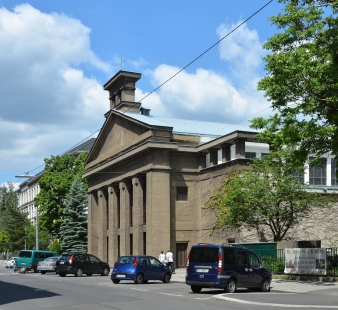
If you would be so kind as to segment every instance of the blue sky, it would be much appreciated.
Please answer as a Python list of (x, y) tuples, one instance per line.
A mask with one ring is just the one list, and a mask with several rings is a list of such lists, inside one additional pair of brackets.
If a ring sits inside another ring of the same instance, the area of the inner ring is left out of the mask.
[[(0, 96), (1, 100), (0, 121), (0, 184), (7, 182), (22, 182), (14, 176), (26, 172), (34, 174), (40, 171), (45, 157), (61, 154), (101, 128), (104, 121), (104, 114), (109, 108), (108, 93), (101, 87), (120, 70), (120, 58), (124, 59), (123, 70), (142, 73), (142, 79), (137, 82), (136, 99), (138, 101), (218, 41), (231, 30), (269, 1), (267, 0), (161, 0), (127, 0), (123, 1), (101, 0), (94, 1), (78, 0), (34, 0), (27, 2), (0, 0)], [(261, 45), (277, 31), (267, 18), (281, 11), (282, 6), (275, 0), (259, 13), (160, 89), (142, 101), (142, 106), (150, 108), (152, 115), (246, 125), (253, 116), (267, 117), (272, 112), (262, 93), (256, 90), (257, 81), (264, 76), (264, 63), (261, 58), (266, 54)]]

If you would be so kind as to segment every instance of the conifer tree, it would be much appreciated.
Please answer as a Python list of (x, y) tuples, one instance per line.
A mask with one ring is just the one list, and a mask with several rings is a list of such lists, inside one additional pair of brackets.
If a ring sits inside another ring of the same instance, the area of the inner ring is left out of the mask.
[(85, 187), (80, 177), (76, 177), (67, 194), (65, 199), (66, 203), (63, 212), (64, 220), (61, 226), (60, 233), (61, 245), (62, 251), (71, 251), (87, 252), (87, 212), (86, 214), (87, 206), (87, 195)]

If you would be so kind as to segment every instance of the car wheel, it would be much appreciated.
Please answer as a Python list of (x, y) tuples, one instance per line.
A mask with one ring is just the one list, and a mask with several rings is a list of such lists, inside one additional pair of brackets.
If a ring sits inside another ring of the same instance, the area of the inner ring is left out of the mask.
[(41, 274), (46, 274), (46, 271), (41, 271)]
[(191, 286), (191, 288), (192, 292), (196, 293), (200, 293), (202, 289), (202, 287), (196, 286)]
[(92, 276), (92, 274), (85, 274), (88, 276)]
[(112, 280), (114, 284), (116, 284), (120, 283), (120, 280), (114, 279)]
[(135, 282), (137, 284), (142, 284), (144, 279), (144, 278), (143, 274), (139, 273), (136, 277)]
[(171, 278), (171, 274), (169, 273), (168, 272), (165, 276), (164, 281), (163, 279), (163, 283), (169, 283)]
[(106, 267), (105, 266), (102, 270), (102, 271), (101, 275), (104, 276), (108, 276), (109, 274), (109, 269)]
[(61, 277), (65, 277), (67, 275), (63, 273), (59, 273), (60, 278)]
[(76, 269), (75, 274), (76, 277), (82, 277), (83, 273), (83, 269), (79, 267), (79, 268)]
[(262, 284), (261, 287), (261, 291), (264, 292), (269, 292), (270, 290), (270, 280), (266, 278), (267, 279), (264, 279)]
[(20, 269), (19, 267), (19, 272), (22, 273), (23, 273), (27, 272), (27, 268), (25, 267), (21, 267)]
[(234, 278), (230, 278), (225, 288), (225, 291), (228, 293), (234, 293), (236, 290), (236, 280)]

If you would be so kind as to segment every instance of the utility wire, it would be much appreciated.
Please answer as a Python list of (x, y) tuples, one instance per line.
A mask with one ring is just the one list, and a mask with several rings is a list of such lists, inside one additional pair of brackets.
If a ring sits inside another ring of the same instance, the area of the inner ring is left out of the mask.
[[(214, 44), (201, 54), (176, 73), (160, 85), (140, 100), (137, 102), (140, 102), (149, 96), (180, 73), (196, 61), (208, 52), (217, 45), (228, 36), (239, 28), (257, 14), (261, 11), (272, 2), (274, 1), (272, 0), (271, 0), (268, 2), (258, 10), (245, 20)], [(131, 108), (128, 108), (124, 113), (128, 111)]]
[[(149, 93), (140, 100), (138, 102), (142, 101), (160, 88), (192, 64), (216, 46), (227, 37), (239, 28), (256, 15), (271, 3), (274, 0), (271, 0), (268, 2), (263, 6), (246, 19), (236, 27), (229, 32), (214, 44), (201, 54), (189, 63), (176, 73)], [(68, 152), (70, 150), (74, 148), (84, 141), (89, 138), (93, 135), (100, 130), (101, 129), (99, 129), (86, 138), (81, 141), (77, 144), (63, 153), (61, 156)], [(43, 164), (27, 172), (27, 174), (45, 165)], [(124, 113), (128, 111), (131, 108), (128, 108)], [(20, 179), (14, 183), (14, 184), (18, 182), (21, 178)], [(258, 112), (259, 113), (263, 111), (265, 110)]]

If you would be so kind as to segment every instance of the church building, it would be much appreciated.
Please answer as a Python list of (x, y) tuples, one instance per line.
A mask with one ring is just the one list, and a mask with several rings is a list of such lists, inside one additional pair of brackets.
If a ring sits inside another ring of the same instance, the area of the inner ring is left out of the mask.
[(269, 145), (257, 141), (256, 132), (248, 127), (223, 123), (218, 123), (154, 116), (135, 99), (135, 84), (141, 77), (140, 73), (120, 71), (103, 86), (109, 92), (110, 108), (105, 115), (105, 120), (101, 130), (86, 160), (86, 171), (84, 176), (88, 181), (88, 252), (97, 256), (112, 265), (120, 255), (145, 254), (157, 257), (161, 251), (171, 250), (174, 254), (177, 267), (185, 266), (188, 250), (194, 244), (201, 242), (215, 243), (240, 242), (236, 231), (217, 231), (211, 236), (210, 232), (215, 219), (213, 211), (202, 208), (227, 175), (229, 170), (247, 167), (249, 158), (261, 156), (269, 152)]

